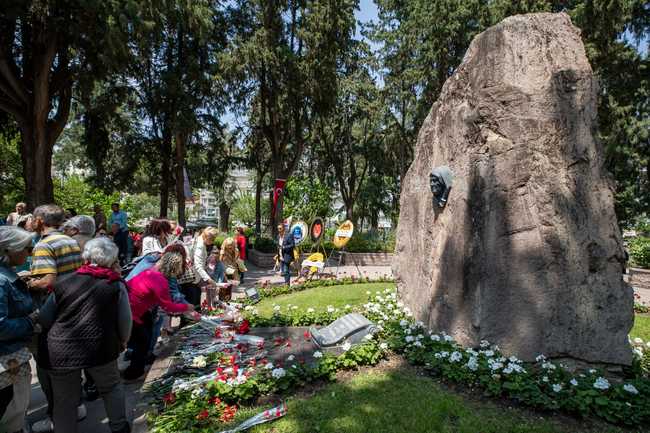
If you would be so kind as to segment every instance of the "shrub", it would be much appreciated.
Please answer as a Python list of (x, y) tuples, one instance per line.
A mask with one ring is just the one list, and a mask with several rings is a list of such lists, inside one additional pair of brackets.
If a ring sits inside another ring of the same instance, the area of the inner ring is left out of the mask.
[(635, 265), (644, 268), (650, 268), (650, 238), (644, 237), (637, 237), (630, 241), (629, 248), (629, 252), (632, 260)]
[(276, 252), (276, 244), (273, 239), (260, 236), (261, 237), (255, 238), (254, 249), (260, 252), (267, 253), (271, 253)]

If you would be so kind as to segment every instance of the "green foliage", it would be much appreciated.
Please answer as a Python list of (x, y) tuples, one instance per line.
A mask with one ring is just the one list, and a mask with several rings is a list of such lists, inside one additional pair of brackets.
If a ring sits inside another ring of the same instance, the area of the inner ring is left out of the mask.
[(277, 252), (277, 246), (274, 240), (266, 237), (260, 236), (255, 239), (254, 245), (254, 249), (263, 253), (272, 253)]
[(650, 238), (644, 237), (639, 236), (631, 240), (629, 244), (629, 251), (633, 264), (642, 268), (650, 268)]
[(9, 120), (7, 116), (0, 112), (0, 215), (6, 217), (8, 213), (13, 212), (15, 208), (15, 204), (20, 201), (24, 201), (24, 183), (22, 174), (23, 172), (19, 150), (20, 136), (13, 122)]
[(64, 209), (73, 208), (79, 215), (93, 215), (93, 208), (95, 204), (99, 204), (103, 209), (108, 217), (110, 211), (111, 203), (120, 201), (119, 193), (115, 193), (108, 195), (90, 185), (78, 175), (74, 175), (66, 178), (56, 179), (54, 183), (55, 188), (54, 192), (55, 196), (55, 202)]
[[(249, 227), (254, 226), (256, 217), (255, 212), (255, 199), (251, 194), (243, 193), (237, 196), (232, 204), (230, 216), (232, 220)], [(268, 208), (262, 205), (262, 209), (268, 212)]]
[(332, 193), (331, 189), (319, 179), (312, 179), (305, 177), (292, 177), (287, 181), (284, 198), (284, 216), (293, 216), (294, 222), (298, 220), (311, 221), (316, 217), (327, 217), (331, 215)]
[(93, 186), (87, 181), (76, 174), (67, 178), (56, 179), (54, 183), (55, 189), (55, 202), (65, 209), (71, 208), (75, 209), (78, 214), (93, 215), (94, 211), (93, 209), (95, 204), (100, 205), (107, 217), (110, 215), (112, 203), (117, 202), (121, 204), (121, 209), (128, 213), (129, 224), (133, 224), (137, 221), (146, 218), (156, 217), (158, 214), (158, 198), (143, 193), (131, 195), (126, 195), (122, 197), (116, 192), (108, 194)]

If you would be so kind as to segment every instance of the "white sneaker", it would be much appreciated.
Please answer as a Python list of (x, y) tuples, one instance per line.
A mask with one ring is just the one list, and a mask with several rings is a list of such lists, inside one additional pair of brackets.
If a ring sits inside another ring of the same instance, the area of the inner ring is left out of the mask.
[(87, 414), (87, 410), (85, 404), (84, 405), (83, 403), (79, 405), (77, 409), (77, 420), (80, 421), (86, 418)]
[(49, 416), (44, 419), (39, 421), (38, 421), (32, 425), (32, 433), (43, 433), (52, 432), (54, 428), (53, 422)]

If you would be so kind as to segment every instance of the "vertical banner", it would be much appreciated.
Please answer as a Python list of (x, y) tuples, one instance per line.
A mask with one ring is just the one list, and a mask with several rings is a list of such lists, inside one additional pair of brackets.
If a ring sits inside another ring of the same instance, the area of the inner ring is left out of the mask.
[(190, 185), (188, 176), (187, 171), (185, 167), (183, 167), (183, 172), (184, 182), (183, 180), (184, 195), (186, 200), (193, 200), (193, 196)]
[(286, 179), (276, 179), (275, 181), (273, 193), (273, 199), (272, 216), (274, 220), (275, 218), (276, 212), (278, 204), (280, 201), (286, 183)]

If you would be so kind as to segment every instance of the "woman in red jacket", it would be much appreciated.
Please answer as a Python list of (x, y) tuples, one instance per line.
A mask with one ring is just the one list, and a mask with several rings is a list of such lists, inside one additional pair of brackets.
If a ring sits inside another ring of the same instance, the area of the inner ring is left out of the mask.
[(127, 380), (135, 380), (144, 374), (147, 354), (150, 346), (152, 336), (153, 320), (151, 310), (154, 306), (159, 306), (168, 313), (175, 314), (190, 312), (194, 311), (194, 306), (190, 304), (173, 302), (170, 296), (168, 278), (177, 277), (184, 273), (186, 264), (181, 253), (169, 251), (162, 254), (159, 260), (153, 267), (142, 272), (127, 282), (129, 289), (129, 299), (133, 320), (133, 326), (129, 346), (133, 348), (130, 365), (124, 372), (123, 377)]
[[(244, 234), (244, 227), (237, 227), (237, 234), (235, 238), (239, 252), (239, 258), (245, 262), (246, 258), (246, 250), (247, 240)], [(239, 280), (240, 284), (244, 284), (244, 272), (240, 271), (240, 278)]]

